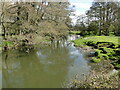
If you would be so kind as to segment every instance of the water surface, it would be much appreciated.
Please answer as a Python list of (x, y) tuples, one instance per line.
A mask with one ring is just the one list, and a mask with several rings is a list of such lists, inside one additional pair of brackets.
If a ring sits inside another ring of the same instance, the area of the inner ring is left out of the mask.
[[(3, 80), (3, 87), (6, 88), (58, 88), (65, 87), (65, 84), (71, 80), (75, 78), (76, 75), (80, 78), (82, 79), (82, 75), (85, 74), (85, 75), (88, 74), (89, 70), (89, 65), (88, 67), (87, 62), (84, 57), (84, 54), (74, 47), (73, 43), (69, 44), (70, 42), (68, 41), (73, 40), (77, 38), (74, 36), (69, 36), (67, 41), (65, 44), (67, 45), (62, 45), (62, 44), (58, 47), (54, 48), (49, 46), (38, 50), (33, 51), (28, 54), (28, 53), (17, 51), (17, 50), (6, 52), (3, 53), (3, 71), (2, 76)], [(6, 64), (5, 62), (6, 55), (8, 55), (7, 57)]]

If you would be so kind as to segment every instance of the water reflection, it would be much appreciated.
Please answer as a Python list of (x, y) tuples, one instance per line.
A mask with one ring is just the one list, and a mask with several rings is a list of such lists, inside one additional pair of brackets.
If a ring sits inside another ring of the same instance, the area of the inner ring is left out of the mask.
[[(9, 68), (5, 68), (5, 64), (4, 62), (3, 69), (3, 87), (16, 88), (14, 87), (21, 88), (57, 88), (62, 87), (63, 83), (72, 79), (76, 74), (79, 76), (83, 75), (81, 74), (86, 74), (89, 72), (89, 68), (87, 65), (87, 63), (83, 56), (83, 54), (71, 44), (68, 46), (60, 47), (56, 48), (46, 47), (42, 49), (37, 50), (28, 54), (21, 52), (17, 51), (13, 51), (7, 52), (8, 56), (7, 61), (7, 67)], [(4, 61), (4, 57), (6, 53), (4, 53), (3, 55), (3, 59)], [(72, 37), (70, 40), (73, 39)]]

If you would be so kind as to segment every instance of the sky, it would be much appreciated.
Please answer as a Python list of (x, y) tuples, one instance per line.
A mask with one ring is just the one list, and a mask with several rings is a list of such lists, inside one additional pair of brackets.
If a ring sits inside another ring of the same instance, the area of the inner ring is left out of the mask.
[(72, 19), (72, 21), (75, 25), (77, 18), (77, 16), (84, 15), (87, 10), (89, 10), (89, 9), (91, 5), (93, 0), (69, 0), (70, 3), (72, 7), (73, 4), (75, 7), (74, 11), (75, 10), (73, 13), (74, 14), (76, 15), (74, 16), (70, 16)]

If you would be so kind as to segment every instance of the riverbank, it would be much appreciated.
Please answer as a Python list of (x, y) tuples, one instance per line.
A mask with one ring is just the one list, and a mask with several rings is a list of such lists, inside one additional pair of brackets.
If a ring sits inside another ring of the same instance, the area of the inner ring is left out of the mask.
[(37, 35), (22, 35), (24, 36), (16, 35), (17, 36), (13, 35), (15, 36), (6, 37), (6, 39), (3, 39), (1, 44), (0, 42), (0, 46), (3, 51), (14, 49), (16, 49), (24, 51), (28, 51), (32, 49), (38, 48), (39, 47), (40, 48), (45, 46), (50, 45), (51, 41), (50, 43), (50, 38), (48, 37), (44, 37)]
[(119, 75), (115, 73), (114, 74), (110, 72), (111, 73), (106, 73), (105, 71), (101, 72), (92, 71), (88, 74), (90, 75), (84, 76), (83, 77), (83, 81), (78, 80), (78, 78), (76, 78), (71, 82), (68, 84), (68, 87), (71, 88), (83, 88), (88, 90), (95, 89), (106, 89), (104, 88), (109, 89), (114, 89), (118, 90), (119, 88)]
[(91, 36), (87, 37), (82, 37), (78, 39), (72, 41), (76, 47), (81, 48), (82, 48), (85, 53), (87, 53), (88, 59), (91, 62), (87, 64), (90, 65), (91, 69), (91, 73), (90, 71), (89, 75), (82, 77), (85, 79), (82, 81), (80, 81), (76, 78), (71, 82), (69, 86), (73, 88), (118, 88), (119, 86), (118, 81), (119, 83), (119, 68), (120, 70), (119, 63), (120, 59), (119, 58), (120, 45), (118, 42), (119, 37), (101, 36)]
[(68, 34), (51, 35), (50, 37), (50, 35), (46, 35), (45, 33), (45, 35), (41, 35), (35, 34), (36, 35), (32, 34), (28, 34), (30, 35), (20, 35), (6, 36), (6, 38), (2, 40), (2, 43), (1, 41), (0, 46), (3, 51), (15, 49), (23, 51), (27, 51), (27, 52), (31, 50), (31, 49), (35, 49), (42, 48), (46, 46), (51, 46), (49, 45), (56, 46), (53, 44), (58, 44), (60, 40), (61, 41), (65, 41), (67, 37)]
[(70, 31), (67, 33), (75, 35), (80, 35), (80, 31)]
[(75, 43), (74, 44), (76, 47), (80, 47), (87, 51), (88, 52), (89, 52), (93, 50), (94, 52), (94, 57), (89, 58), (92, 60), (89, 60), (95, 63), (98, 63), (104, 60), (106, 60), (110, 61), (112, 65), (114, 65), (115, 68), (118, 69), (120, 68), (120, 62), (119, 64), (120, 58), (119, 60), (120, 56), (119, 57), (120, 49), (120, 44), (118, 43), (119, 37), (115, 37), (114, 35), (114, 37), (108, 36), (89, 36), (91, 37), (80, 38), (76, 40), (71, 41)]

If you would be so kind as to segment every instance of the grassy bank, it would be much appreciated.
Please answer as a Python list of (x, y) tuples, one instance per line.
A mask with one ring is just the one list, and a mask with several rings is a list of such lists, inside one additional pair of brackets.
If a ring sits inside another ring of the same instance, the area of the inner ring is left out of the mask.
[(80, 31), (68, 31), (69, 34), (73, 34), (78, 35), (80, 34)]
[(119, 37), (111, 36), (88, 36), (90, 37), (80, 38), (78, 39), (73, 41), (75, 46), (84, 48), (87, 47), (91, 47), (93, 48), (95, 52), (95, 56), (91, 58), (91, 61), (95, 63), (98, 63), (102, 61), (103, 60), (111, 60), (111, 62), (114, 66), (116, 68), (120, 68), (120, 62), (119, 64), (120, 60), (120, 55), (119, 57), (120, 50)]
[(1, 43), (0, 44), (1, 49), (0, 47), (0, 49), (5, 50), (17, 49), (25, 51), (28, 50), (39, 47), (40, 48), (46, 45), (49, 45), (50, 43), (50, 39), (46, 37), (44, 37), (37, 35), (15, 35), (13, 36), (9, 36), (5, 38), (7, 39), (3, 39)]

